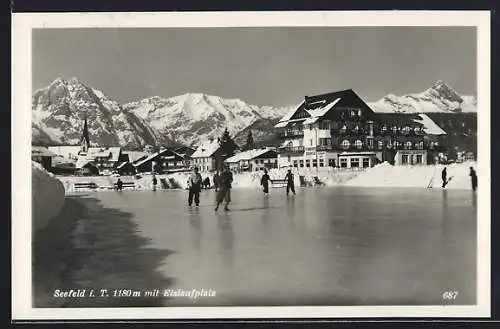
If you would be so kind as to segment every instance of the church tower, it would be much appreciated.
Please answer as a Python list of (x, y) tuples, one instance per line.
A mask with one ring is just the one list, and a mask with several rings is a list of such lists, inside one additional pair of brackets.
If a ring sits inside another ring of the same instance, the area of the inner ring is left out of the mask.
[(84, 125), (83, 130), (82, 136), (80, 142), (81, 147), (81, 151), (87, 153), (90, 146), (89, 134), (88, 131), (87, 118), (85, 117)]

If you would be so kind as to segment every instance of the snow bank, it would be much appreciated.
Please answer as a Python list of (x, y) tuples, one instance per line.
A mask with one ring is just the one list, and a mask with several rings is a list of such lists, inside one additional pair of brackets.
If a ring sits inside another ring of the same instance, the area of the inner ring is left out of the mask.
[(32, 217), (33, 229), (36, 231), (45, 227), (53, 217), (60, 213), (65, 201), (65, 190), (62, 183), (52, 174), (48, 172), (38, 163), (32, 161)]
[[(385, 162), (368, 170), (345, 183), (346, 186), (377, 187), (420, 187), (424, 188), (428, 187), (437, 188), (441, 188), (442, 181), (441, 178), (441, 172), (444, 167), (443, 165), (421, 166), (393, 166)], [(447, 177), (451, 179), (446, 187), (450, 189), (471, 189), (469, 173), (469, 167), (476, 167), (476, 162), (466, 162), (459, 164), (453, 164), (447, 165)]]

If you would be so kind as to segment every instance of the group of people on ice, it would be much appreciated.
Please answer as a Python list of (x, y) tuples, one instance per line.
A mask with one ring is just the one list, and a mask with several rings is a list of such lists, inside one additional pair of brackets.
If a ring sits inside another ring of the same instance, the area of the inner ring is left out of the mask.
[[(215, 210), (217, 211), (221, 203), (225, 201), (225, 205), (224, 210), (228, 211), (229, 210), (228, 206), (231, 200), (231, 191), (233, 179), (233, 176), (231, 172), (228, 167), (225, 167), (221, 174), (216, 173), (216, 176), (214, 176), (214, 185), (216, 193), (216, 200), (217, 204)], [(204, 183), (197, 167), (195, 167), (192, 174), (188, 177), (188, 188), (189, 192), (188, 197), (188, 205), (192, 206), (194, 200), (195, 205), (199, 207), (200, 199), (200, 194), (202, 187)]]
[[(476, 172), (473, 167), (469, 167), (469, 175), (471, 179), (471, 186), (473, 191), (476, 191), (478, 185)], [(444, 167), (441, 173), (442, 184), (442, 188), (445, 188), (448, 183), (450, 182), (453, 177), (454, 176), (448, 177), (447, 173), (447, 169), (448, 168)]]

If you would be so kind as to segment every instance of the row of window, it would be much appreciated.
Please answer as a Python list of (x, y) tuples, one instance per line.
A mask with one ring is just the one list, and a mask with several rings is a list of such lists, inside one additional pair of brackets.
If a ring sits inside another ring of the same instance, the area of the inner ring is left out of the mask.
[(413, 155), (403, 154), (402, 157), (402, 164), (422, 164), (423, 162), (423, 155)]
[[(415, 148), (418, 149), (424, 149), (424, 142), (422, 141), (413, 143), (412, 141), (407, 141), (404, 143), (398, 141), (394, 141), (387, 143), (381, 140), (377, 142), (378, 149), (382, 149), (386, 146), (397, 148), (404, 146), (404, 148), (409, 149)], [(365, 144), (360, 139), (356, 140), (351, 145), (350, 141), (345, 139), (341, 142), (340, 146), (344, 149), (348, 149), (352, 146), (361, 150)], [(331, 138), (319, 138), (319, 146), (331, 146)], [(368, 147), (373, 147), (373, 140), (369, 138), (367, 143)], [(314, 140), (310, 139), (310, 146), (313, 146), (313, 141)]]
[[(294, 160), (293, 163), (293, 167), (299, 168), (299, 167), (303, 168), (305, 163), (305, 167), (310, 168), (312, 163), (312, 167), (318, 167), (318, 160), (314, 159), (312, 161), (308, 159), (306, 160)], [(324, 159), (320, 158), (319, 161), (319, 167), (324, 167), (325, 165)], [(328, 164), (328, 166), (335, 166), (335, 160), (333, 159), (329, 159)]]
[[(352, 157), (354, 158), (350, 158), (350, 166), (348, 167), (355, 168), (359, 168), (361, 164), (363, 168), (366, 168), (370, 166), (370, 159), (367, 157), (361, 157), (363, 158), (356, 157)], [(340, 167), (343, 168), (347, 168), (348, 166), (348, 159), (346, 158), (340, 158)]]

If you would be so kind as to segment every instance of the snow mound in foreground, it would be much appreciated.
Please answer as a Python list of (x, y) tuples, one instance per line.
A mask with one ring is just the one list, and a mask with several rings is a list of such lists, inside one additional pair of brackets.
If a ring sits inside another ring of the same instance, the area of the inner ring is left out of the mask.
[[(385, 162), (364, 172), (345, 183), (346, 186), (379, 187), (419, 187), (424, 188), (428, 187), (437, 188), (441, 188), (442, 181), (441, 178), (441, 172), (445, 165), (419, 166), (393, 166)], [(446, 187), (450, 189), (471, 189), (469, 173), (469, 167), (476, 168), (476, 162), (466, 162), (466, 163), (446, 165), (447, 171), (447, 176), (450, 180)]]
[(33, 230), (35, 231), (44, 228), (54, 216), (58, 215), (65, 203), (65, 190), (62, 183), (52, 174), (48, 172), (38, 163), (32, 161), (32, 216)]

